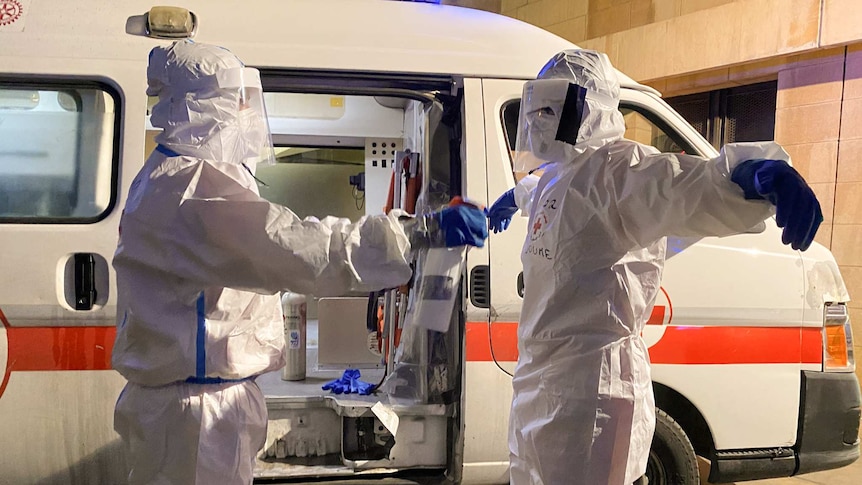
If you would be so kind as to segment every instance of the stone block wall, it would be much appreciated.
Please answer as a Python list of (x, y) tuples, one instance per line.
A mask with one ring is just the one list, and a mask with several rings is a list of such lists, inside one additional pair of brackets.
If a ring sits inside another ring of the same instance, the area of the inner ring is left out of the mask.
[(837, 166), (837, 181), (835, 191), (835, 203), (830, 247), (840, 267), (843, 276), (853, 299), (850, 304), (856, 346), (857, 366), (857, 374), (862, 378), (862, 330), (862, 45), (848, 47), (844, 75), (844, 88), (841, 110)]

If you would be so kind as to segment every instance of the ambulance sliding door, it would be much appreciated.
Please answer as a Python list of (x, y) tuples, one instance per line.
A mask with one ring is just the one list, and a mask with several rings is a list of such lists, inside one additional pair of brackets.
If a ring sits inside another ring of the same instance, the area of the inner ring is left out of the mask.
[[(116, 483), (123, 478), (123, 457), (111, 421), (113, 407), (124, 381), (110, 369), (116, 307), (110, 260), (117, 245), (117, 230), (121, 204), (118, 199), (122, 104), (122, 93), (112, 85), (86, 75), (59, 76), (52, 65), (51, 75), (0, 76), (0, 286), (0, 444), (4, 450), (0, 466), (0, 483), (75, 483), (75, 476), (87, 476), (92, 483)], [(88, 66), (82, 62), (77, 68), (114, 77), (121, 86), (122, 78), (102, 64)], [(34, 69), (29, 62), (19, 69)]]

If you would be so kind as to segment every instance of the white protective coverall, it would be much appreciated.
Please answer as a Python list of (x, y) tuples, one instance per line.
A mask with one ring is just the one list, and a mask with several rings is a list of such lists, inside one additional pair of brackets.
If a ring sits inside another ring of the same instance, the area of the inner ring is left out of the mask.
[(157, 47), (151, 52), (148, 70), (148, 94), (160, 96), (150, 118), (153, 125), (164, 130), (156, 139), (159, 145), (133, 181), (120, 225), (121, 235), (113, 263), (117, 273), (119, 322), (112, 360), (114, 367), (129, 381), (115, 407), (115, 428), (128, 447), (131, 466), (130, 483), (188, 484), (251, 483), (255, 453), (264, 445), (267, 416), (264, 398), (253, 377), (283, 367), (283, 322), (278, 290), (321, 296), (394, 287), (409, 281), (408, 238), (394, 215), (365, 217), (358, 222), (334, 218), (302, 220), (291, 211), (261, 198), (251, 171), (255, 162), (267, 159), (272, 154), (258, 74), (225, 49), (182, 40), (169, 47)]
[[(727, 145), (713, 161), (681, 154), (659, 154), (654, 148), (622, 139), (626, 126), (618, 108), (620, 83), (606, 55), (594, 51), (572, 50), (557, 54), (524, 89), (516, 152), (516, 170), (528, 172), (543, 165), (542, 177), (527, 176), (514, 192), (519, 207), (530, 214), (529, 230), (522, 252), (525, 292), (519, 329), (519, 360), (514, 374), (509, 443), (512, 485), (631, 484), (644, 474), (655, 423), (655, 412), (647, 349), (640, 335), (660, 287), (667, 236), (719, 236), (755, 230), (774, 212), (767, 201), (744, 199), (742, 189), (728, 178), (736, 163), (759, 158), (788, 160), (787, 153), (773, 143)], [(574, 123), (574, 130), (562, 134), (558, 126)]]

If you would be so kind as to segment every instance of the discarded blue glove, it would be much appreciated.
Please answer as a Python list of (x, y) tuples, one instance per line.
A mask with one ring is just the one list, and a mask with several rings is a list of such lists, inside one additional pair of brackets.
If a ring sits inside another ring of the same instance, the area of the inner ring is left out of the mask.
[(445, 245), (449, 247), (468, 245), (482, 248), (488, 235), (487, 222), (484, 211), (469, 204), (461, 204), (448, 207), (434, 214), (444, 235)]
[(514, 193), (514, 189), (510, 189), (499, 197), (492, 205), (488, 212), (489, 225), (494, 233), (502, 232), (507, 229), (512, 219), (513, 215), (517, 212), (518, 208), (515, 202)]
[(793, 249), (804, 251), (809, 247), (823, 219), (820, 205), (812, 190), (796, 170), (783, 160), (749, 160), (737, 166), (731, 175), (731, 180), (741, 186), (747, 199), (767, 199), (776, 206), (776, 221), (778, 226), (783, 228), (782, 243), (791, 245)]
[(329, 390), (336, 394), (345, 394), (354, 393), (362, 395), (368, 395), (373, 391), (374, 385), (360, 380), (361, 375), (359, 369), (346, 369), (341, 378), (328, 382), (322, 386), (322, 390)]

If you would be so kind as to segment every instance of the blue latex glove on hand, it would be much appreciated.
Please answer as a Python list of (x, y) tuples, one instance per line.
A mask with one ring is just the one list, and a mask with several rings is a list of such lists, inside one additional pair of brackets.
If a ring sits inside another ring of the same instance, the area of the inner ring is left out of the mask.
[(518, 208), (515, 202), (514, 193), (514, 189), (510, 189), (499, 197), (490, 208), (488, 212), (489, 225), (494, 233), (502, 232), (507, 229), (512, 219)]
[(464, 203), (446, 208), (434, 214), (443, 233), (446, 247), (469, 245), (482, 248), (488, 235), (486, 216), (484, 211), (474, 206)]
[(336, 394), (343, 394), (356, 393), (362, 395), (368, 395), (373, 391), (374, 385), (360, 380), (360, 371), (357, 369), (346, 369), (341, 378), (331, 381), (322, 386), (322, 390), (330, 390)]
[(793, 249), (805, 251), (810, 245), (823, 219), (820, 205), (813, 192), (798, 172), (785, 161), (777, 160), (750, 160), (738, 165), (731, 175), (731, 180), (743, 188), (746, 199), (767, 199), (776, 206), (776, 221), (778, 226), (783, 228), (782, 243), (791, 245)]

